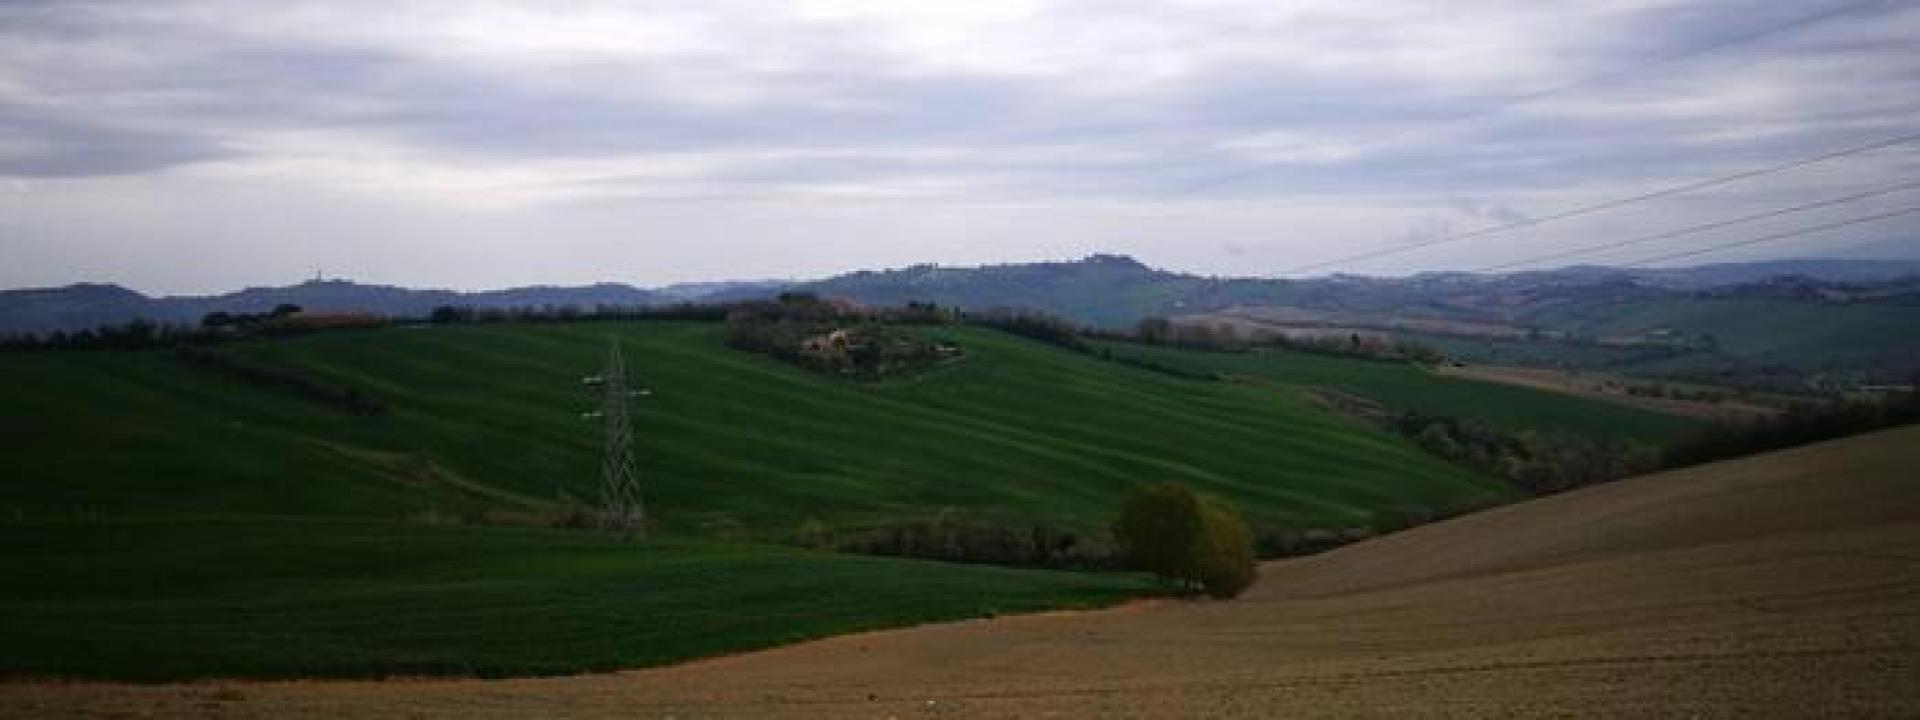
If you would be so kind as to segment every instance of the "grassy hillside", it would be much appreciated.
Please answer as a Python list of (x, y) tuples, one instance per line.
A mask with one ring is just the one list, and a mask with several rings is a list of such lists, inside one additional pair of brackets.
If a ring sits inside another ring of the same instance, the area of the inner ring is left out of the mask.
[(1559, 431), (1602, 437), (1617, 437), (1659, 444), (1699, 425), (1699, 421), (1587, 399), (1505, 385), (1436, 376), (1409, 364), (1349, 359), (1299, 352), (1263, 349), (1245, 353), (1200, 352), (1104, 341), (1099, 347), (1118, 356), (1137, 358), (1173, 368), (1251, 377), (1299, 387), (1324, 387), (1373, 400), (1395, 409), (1479, 420), (1507, 430)]
[(1810, 370), (1838, 361), (1912, 367), (1920, 356), (1920, 336), (1912, 331), (1920, 322), (1920, 308), (1912, 305), (1823, 303), (1755, 299), (1664, 298), (1552, 309), (1538, 314), (1531, 321), (1591, 336), (1634, 336), (1658, 329), (1670, 329), (1689, 339), (1710, 333), (1716, 339), (1720, 352), (1754, 362), (1776, 362)]
[(1, 430), (21, 445), (0, 462), (18, 485), (0, 511), (29, 519), (72, 516), (133, 517), (253, 513), (404, 517), (492, 508), (534, 510), (562, 495), (592, 498), (598, 463), (598, 427), (580, 416), (595, 400), (578, 379), (602, 364), (611, 334), (619, 336), (635, 379), (654, 392), (633, 405), (642, 477), (661, 521), (674, 531), (720, 530), (760, 537), (784, 537), (809, 517), (839, 526), (931, 514), (950, 507), (1086, 530), (1103, 526), (1119, 497), (1138, 482), (1173, 479), (1234, 500), (1259, 521), (1299, 526), (1362, 522), (1371, 510), (1388, 506), (1444, 507), (1505, 499), (1509, 490), (1421, 454), (1403, 441), (1320, 413), (1286, 394), (1259, 388), (1184, 380), (1099, 361), (986, 330), (938, 330), (969, 353), (964, 363), (917, 378), (874, 386), (835, 379), (722, 347), (711, 324), (465, 326), (350, 332), (225, 347), (221, 351), (311, 372), (373, 393), (394, 408), (386, 418), (356, 418), (292, 395), (191, 367), (164, 352), (31, 354), (0, 357), (9, 384)]
[(798, 551), (763, 545), (668, 541), (637, 548), (591, 533), (537, 529), (448, 527), (350, 520), (276, 520), (0, 524), (0, 561), (9, 571), (0, 599), (0, 675), (85, 676), (151, 680), (238, 676), (541, 675), (649, 665), (803, 639), (926, 621), (1060, 607), (1105, 605), (1142, 591), (1144, 583), (1132, 575), (1038, 571)]
[[(987, 330), (929, 329), (966, 349), (964, 363), (878, 385), (841, 380), (725, 348), (713, 324), (609, 323), (390, 328), (221, 346), (215, 351), (371, 392), (390, 412), (360, 418), (278, 387), (236, 379), (161, 351), (0, 354), (0, 479), (0, 559), (10, 571), (0, 598), (0, 673), (138, 678), (419, 673), (540, 674), (650, 664), (861, 629), (1051, 607), (1106, 604), (1149, 589), (1133, 575), (1035, 571), (805, 552), (772, 545), (811, 519), (842, 528), (926, 518), (947, 510), (1087, 532), (1101, 528), (1134, 484), (1171, 478), (1237, 502), (1257, 524), (1298, 527), (1365, 524), (1378, 509), (1449, 509), (1509, 500), (1515, 491), (1420, 453), (1403, 441), (1330, 415), (1273, 388), (1187, 380), (1107, 362)], [(663, 538), (643, 546), (619, 545), (590, 532), (536, 528), (564, 496), (593, 497), (600, 438), (597, 424), (580, 416), (595, 400), (579, 380), (603, 363), (611, 334), (620, 340), (634, 378), (654, 392), (633, 405), (642, 477)]]

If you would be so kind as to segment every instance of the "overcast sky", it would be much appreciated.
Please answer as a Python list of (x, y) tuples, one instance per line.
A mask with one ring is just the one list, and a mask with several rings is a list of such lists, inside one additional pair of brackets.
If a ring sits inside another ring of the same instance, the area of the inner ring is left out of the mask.
[[(805, 1), (733, 2), (32, 2), (0, 3), (0, 287), (112, 281), (153, 293), (207, 292), (325, 275), (374, 282), (470, 289), (526, 284), (817, 276), (863, 267), (1032, 261), (1119, 251), (1164, 268), (1225, 275), (1263, 275), (1920, 132), (1920, 2), (1733, 0), (1186, 2)], [(1375, 273), (1474, 268), (1920, 180), (1920, 141), (1575, 219), (1316, 270)], [(1920, 214), (1690, 259), (1685, 263), (1813, 255), (1920, 257)], [(1918, 188), (1707, 233), (1561, 261), (1621, 262), (1919, 205)]]

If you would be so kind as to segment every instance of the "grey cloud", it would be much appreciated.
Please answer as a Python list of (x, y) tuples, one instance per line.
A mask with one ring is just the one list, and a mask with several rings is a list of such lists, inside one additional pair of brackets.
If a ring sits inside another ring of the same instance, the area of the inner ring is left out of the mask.
[(216, 141), (194, 134), (123, 128), (59, 114), (39, 112), (0, 102), (0, 176), (43, 178), (64, 178), (142, 173), (186, 163), (230, 157), (234, 154)]
[[(1363, 57), (1371, 50), (1418, 57), (1423, 49), (1391, 23), (1333, 6), (1311, 14), (1266, 14), (1267, 4), (1206, 8), (1131, 1), (1042, 4), (1032, 67), (965, 62), (995, 51), (994, 37), (963, 38), (958, 51), (904, 58), (881, 21), (800, 19), (724, 3), (675, 10), (710, 14), (693, 25), (714, 36), (662, 56), (558, 52), (529, 55), (414, 47), (351, 23), (309, 34), (242, 22), (275, 6), (229, 3), (197, 16), (152, 4), (58, 3), (0, 5), (0, 176), (83, 178), (146, 174), (193, 163), (273, 161), (277, 146), (255, 140), (298, 135), (303, 159), (359, 148), (402, 167), (420, 162), (435, 179), (479, 166), (549, 190), (549, 210), (608, 200), (638, 212), (659, 198), (766, 198), (783, 192), (888, 186), (946, 194), (936, 200), (1153, 208), (1210, 203), (1249, 215), (1291, 202), (1380, 209), (1381, 220), (1315, 229), (1330, 235), (1372, 233), (1378, 241), (1444, 236), (1454, 222), (1498, 222), (1550, 212), (1568, 196), (1767, 165), (1900, 132), (1920, 113), (1920, 63), (1905, 41), (1920, 25), (1911, 3), (1809, 5), (1762, 1), (1568, 5), (1554, 10), (1592, 25), (1485, 68), (1316, 65), (1258, 51), (1319, 46)], [(1270, 257), (1257, 226), (1222, 224), (1222, 237), (1195, 244), (1192, 259)], [(603, 170), (543, 174), (548, 163), (626, 158), (703, 159), (660, 172), (614, 163)], [(1852, 9), (1831, 19), (1723, 48), (1717, 46), (1826, 7)], [(1738, 188), (1749, 197), (1803, 192), (1799, 178)], [(1090, 238), (1131, 223), (1080, 209)], [(1257, 147), (1264, 136), (1300, 137), (1297, 157)], [(1913, 170), (1912, 164), (1851, 176), (1853, 183)], [(1749, 107), (1690, 101), (1719, 90)], [(1442, 35), (1464, 44), (1509, 38)], [(777, 47), (773, 63), (754, 53)]]

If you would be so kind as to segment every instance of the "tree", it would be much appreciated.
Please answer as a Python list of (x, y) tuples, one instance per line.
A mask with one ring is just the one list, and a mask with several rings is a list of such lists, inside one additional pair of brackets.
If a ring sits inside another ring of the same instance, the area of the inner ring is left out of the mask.
[(1148, 485), (1126, 499), (1112, 528), (1122, 558), (1132, 566), (1149, 572), (1188, 591), (1199, 590), (1219, 598), (1234, 597), (1252, 583), (1255, 573), (1251, 531), (1232, 509), (1200, 498), (1183, 485), (1168, 482)]
[(1172, 328), (1170, 321), (1163, 317), (1154, 316), (1141, 319), (1136, 325), (1136, 335), (1141, 342), (1149, 344), (1161, 344), (1166, 342), (1171, 334)]
[(1201, 588), (1211, 597), (1223, 599), (1237, 596), (1255, 581), (1256, 569), (1252, 531), (1235, 511), (1217, 502), (1201, 501), (1202, 533), (1198, 539), (1195, 556), (1197, 580)]
[(429, 322), (436, 324), (453, 324), (469, 319), (471, 313), (465, 309), (448, 305), (442, 305), (433, 309), (429, 316)]

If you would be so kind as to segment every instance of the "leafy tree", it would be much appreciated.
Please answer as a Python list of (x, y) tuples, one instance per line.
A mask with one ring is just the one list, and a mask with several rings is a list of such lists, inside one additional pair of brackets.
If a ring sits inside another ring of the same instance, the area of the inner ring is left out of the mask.
[(467, 309), (446, 305), (433, 308), (429, 316), (429, 322), (436, 324), (450, 324), (462, 322), (470, 319), (471, 311)]
[(1123, 558), (1133, 566), (1153, 573), (1164, 581), (1176, 584), (1186, 590), (1201, 590), (1217, 598), (1234, 597), (1252, 583), (1255, 573), (1251, 531), (1232, 509), (1200, 498), (1183, 485), (1167, 482), (1146, 486), (1126, 500), (1112, 530)]
[(1168, 318), (1155, 316), (1141, 319), (1136, 326), (1136, 335), (1141, 342), (1149, 344), (1162, 344), (1167, 342), (1172, 332), (1172, 326)]
[(1202, 531), (1198, 539), (1195, 556), (1198, 584), (1209, 596), (1223, 599), (1237, 596), (1254, 582), (1256, 573), (1253, 533), (1243, 519), (1229, 507), (1216, 502), (1201, 501)]

